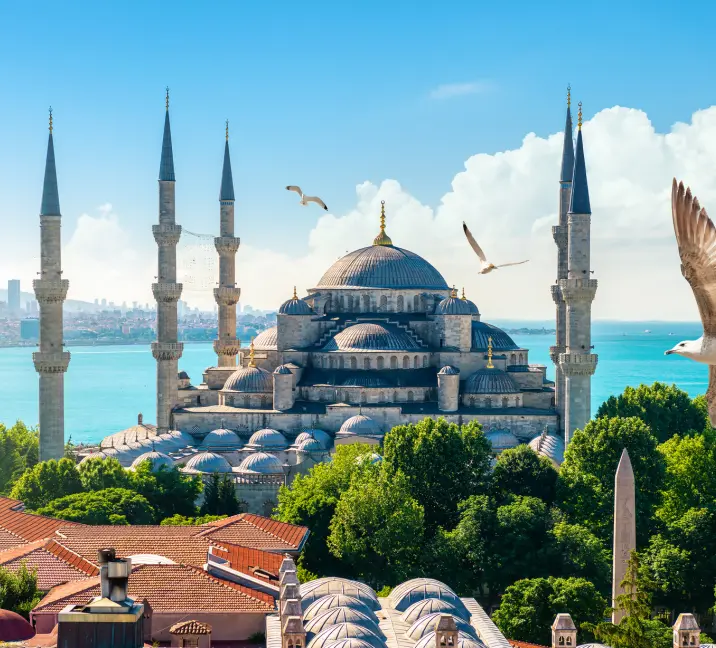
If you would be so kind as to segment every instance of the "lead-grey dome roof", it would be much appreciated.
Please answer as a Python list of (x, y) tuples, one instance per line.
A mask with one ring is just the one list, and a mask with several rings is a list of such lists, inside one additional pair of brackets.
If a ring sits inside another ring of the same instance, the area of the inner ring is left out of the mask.
[(228, 473), (232, 472), (232, 468), (228, 461), (222, 456), (212, 452), (202, 452), (190, 458), (185, 467), (186, 470), (204, 473)]
[(319, 441), (326, 450), (332, 446), (332, 439), (327, 433), (319, 429), (309, 429), (301, 432), (296, 438), (293, 445), (297, 446), (302, 442), (308, 439), (314, 439)]
[(233, 372), (226, 381), (223, 388), (226, 391), (231, 391), (245, 393), (273, 393), (273, 381), (271, 373), (262, 368), (250, 367), (242, 367)]
[(543, 433), (530, 441), (528, 445), (538, 454), (546, 457), (560, 466), (564, 460), (564, 451), (565, 453), (564, 439), (560, 436), (550, 433)]
[(389, 597), (394, 609), (402, 612), (415, 602), (421, 600), (429, 598), (436, 598), (448, 601), (458, 610), (459, 616), (463, 616), (465, 608), (463, 604), (451, 588), (440, 581), (428, 578), (416, 578), (405, 582), (395, 587)]
[(273, 326), (259, 333), (254, 339), (254, 348), (257, 350), (277, 350), (277, 326)]
[(465, 614), (452, 604), (452, 602), (443, 599), (433, 598), (427, 598), (415, 602), (406, 609), (402, 616), (403, 621), (411, 625), (420, 618), (435, 613), (447, 613), (457, 617), (461, 617)]
[(468, 377), (465, 384), (464, 393), (469, 394), (510, 394), (519, 393), (520, 389), (512, 378), (502, 370), (494, 368), (484, 368), (475, 372)]
[(504, 331), (493, 325), (483, 322), (472, 322), (472, 351), (486, 351), (488, 348), (488, 341), (491, 336), (493, 351), (502, 351), (515, 350), (519, 348), (508, 334)]
[(376, 616), (371, 610), (367, 613), (354, 607), (344, 607), (335, 607), (327, 609), (316, 615), (310, 620), (305, 623), (305, 631), (317, 634), (326, 628), (343, 623), (354, 623), (370, 629), (376, 634), (380, 633)]
[(309, 438), (302, 441), (297, 445), (296, 450), (299, 452), (311, 453), (314, 452), (325, 452), (326, 448), (318, 439), (313, 438)]
[(279, 474), (283, 473), (283, 467), (280, 460), (272, 454), (261, 452), (256, 452), (245, 458), (238, 467), (237, 472), (245, 473), (268, 474)]
[(444, 299), (437, 304), (435, 311), (435, 315), (471, 315), (472, 313), (468, 304), (467, 305), (467, 300), (463, 300), (453, 296), (451, 296)]
[(338, 333), (327, 342), (322, 350), (327, 351), (359, 352), (364, 351), (409, 351), (422, 349), (420, 344), (404, 330), (387, 324), (371, 323), (360, 323), (348, 327)]
[(150, 461), (152, 465), (152, 472), (160, 470), (163, 465), (165, 468), (170, 469), (174, 466), (174, 461), (167, 455), (163, 453), (155, 451), (147, 452), (137, 457), (131, 464), (131, 468), (135, 469), (144, 461)]
[(285, 365), (281, 365), (277, 367), (276, 368), (273, 373), (275, 374), (284, 375), (292, 375), (292, 373), (290, 369)]
[(201, 445), (207, 448), (236, 449), (240, 448), (243, 444), (241, 440), (235, 432), (228, 429), (221, 428), (209, 432), (203, 440)]
[(416, 641), (431, 632), (435, 631), (437, 625), (442, 615), (449, 614), (455, 621), (458, 630), (475, 637), (475, 631), (470, 624), (458, 616), (448, 612), (435, 612), (423, 616), (416, 620), (406, 632), (406, 636)]
[(438, 373), (438, 374), (443, 375), (459, 375), (460, 372), (458, 368), (448, 365), (442, 367)]
[[(458, 640), (455, 648), (486, 648), (486, 645), (481, 641), (473, 636), (462, 631), (458, 631)], [(436, 644), (435, 631), (431, 631), (425, 635), (415, 644), (414, 648), (433, 648)]]
[(380, 430), (376, 423), (370, 418), (364, 415), (360, 414), (347, 419), (343, 424), (337, 434), (342, 435), (376, 436), (381, 434)]
[(428, 262), (413, 252), (390, 245), (374, 245), (351, 252), (337, 261), (328, 269), (319, 282), (317, 288), (340, 288), (349, 287), (446, 290), (448, 287), (442, 275)]
[(509, 430), (490, 430), (485, 433), (486, 438), (491, 442), (493, 450), (501, 450), (514, 448), (519, 445), (519, 441), (515, 435)]
[(344, 639), (361, 639), (369, 644), (374, 648), (382, 648), (386, 645), (381, 635), (371, 628), (351, 622), (347, 622), (329, 626), (317, 634), (308, 644), (308, 648), (326, 648), (337, 640)]
[(304, 300), (297, 297), (295, 297), (284, 302), (280, 307), (278, 312), (280, 314), (296, 316), (313, 315), (314, 311), (310, 307)]
[(288, 441), (282, 433), (276, 430), (269, 428), (264, 428), (253, 433), (249, 440), (248, 445), (260, 448), (278, 450), (285, 449), (288, 445)]
[(303, 617), (306, 622), (328, 610), (340, 608), (343, 609), (348, 608), (358, 610), (373, 620), (377, 622), (377, 617), (372, 609), (362, 601), (354, 597), (343, 594), (333, 594), (323, 596), (313, 601), (305, 610)]

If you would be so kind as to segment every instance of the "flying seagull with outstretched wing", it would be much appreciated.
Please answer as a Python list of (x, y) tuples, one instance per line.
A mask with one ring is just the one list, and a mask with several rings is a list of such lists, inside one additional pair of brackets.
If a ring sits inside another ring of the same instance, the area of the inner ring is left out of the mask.
[(285, 189), (298, 193), (300, 197), (300, 204), (306, 206), (309, 202), (313, 202), (317, 204), (327, 211), (328, 209), (326, 205), (320, 197), (314, 196), (305, 196), (300, 187), (295, 185), (289, 185)]
[(465, 222), (463, 222), (463, 230), (468, 241), (473, 250), (479, 258), (481, 268), (479, 274), (486, 274), (500, 268), (505, 267), (523, 264), (529, 261), (527, 260), (517, 262), (513, 262), (496, 265), (488, 261), (483, 251), (471, 233)]

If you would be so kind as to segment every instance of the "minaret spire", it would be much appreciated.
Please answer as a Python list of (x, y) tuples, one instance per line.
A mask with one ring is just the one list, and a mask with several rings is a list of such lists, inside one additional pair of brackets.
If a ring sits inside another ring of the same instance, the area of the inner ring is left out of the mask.
[(567, 106), (562, 157), (562, 162), (560, 178), (560, 182), (571, 182), (574, 163), (574, 154), (573, 127), (571, 113), (571, 86), (567, 86)]
[(171, 414), (178, 401), (178, 361), (183, 351), (183, 344), (178, 341), (178, 322), (177, 303), (182, 293), (182, 284), (177, 283), (176, 247), (180, 238), (182, 227), (176, 224), (175, 213), (175, 180), (169, 112), (169, 88), (166, 92), (166, 108), (159, 176), (159, 224), (152, 227), (154, 237), (158, 247), (158, 269), (157, 282), (151, 286), (157, 303), (157, 341), (152, 344), (152, 353), (157, 362), (157, 427), (160, 434), (171, 429)]
[(236, 337), (236, 306), (240, 297), (240, 289), (236, 287), (235, 266), (235, 256), (240, 244), (240, 239), (234, 236), (234, 209), (235, 197), (229, 149), (229, 124), (226, 120), (223, 167), (219, 199), (220, 205), (220, 236), (215, 239), (215, 248), (219, 256), (219, 287), (214, 289), (214, 297), (218, 306), (219, 316), (218, 338), (214, 341), (214, 349), (217, 354), (219, 367), (225, 367), (233, 369), (236, 365), (236, 357), (239, 352), (240, 344)]
[(63, 350), (63, 305), (70, 283), (62, 278), (61, 259), (61, 218), (53, 139), (53, 117), (51, 107), (49, 113), (49, 132), (40, 218), (41, 234), (41, 264), (40, 279), (34, 280), (33, 285), (40, 311), (40, 350), (32, 354), (34, 365), (39, 375), (40, 460), (61, 459), (64, 453), (64, 375), (70, 362), (70, 353)]
[(581, 214), (591, 214), (591, 209), (588, 186), (582, 132), (582, 105), (580, 101), (579, 105), (578, 126), (575, 157), (574, 161), (573, 182), (569, 212)]

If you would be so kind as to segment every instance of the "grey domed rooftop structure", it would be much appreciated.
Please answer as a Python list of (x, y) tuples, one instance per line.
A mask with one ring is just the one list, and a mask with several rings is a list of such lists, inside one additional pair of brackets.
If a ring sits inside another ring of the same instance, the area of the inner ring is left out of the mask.
[(108, 436), (103, 439), (100, 444), (101, 448), (112, 446), (116, 447), (141, 440), (152, 439), (157, 436), (157, 428), (152, 424), (145, 424), (143, 421), (143, 415), (139, 413), (137, 424), (126, 429)]
[(552, 461), (555, 465), (561, 465), (564, 460), (564, 453), (565, 449), (563, 437), (548, 432), (544, 432), (531, 440), (528, 445), (538, 454), (546, 457)]
[(464, 393), (469, 394), (511, 394), (520, 393), (520, 390), (513, 378), (503, 371), (495, 368), (483, 368), (471, 374), (465, 382)]
[(435, 309), (435, 315), (472, 315), (472, 312), (466, 300), (458, 299), (455, 289), (451, 294), (451, 295), (438, 303)]
[(422, 616), (416, 620), (406, 632), (406, 636), (416, 641), (429, 633), (434, 632), (441, 616), (445, 614), (450, 614), (453, 618), (457, 626), (458, 630), (472, 636), (476, 636), (475, 632), (471, 625), (460, 617), (449, 612), (435, 612)]
[(458, 612), (459, 617), (465, 614), (464, 605), (451, 588), (438, 580), (426, 578), (417, 578), (405, 582), (394, 588), (390, 595), (390, 600), (393, 607), (397, 610), (403, 612), (414, 603), (421, 600), (429, 598), (436, 598), (445, 600), (452, 604)]
[(272, 393), (273, 389), (273, 382), (271, 374), (264, 369), (254, 366), (248, 366), (239, 368), (229, 376), (224, 385), (223, 390), (228, 391), (247, 393)]
[(456, 368), (452, 366), (448, 365), (446, 365), (441, 368), (438, 372), (439, 375), (459, 375), (460, 371)]
[(302, 442), (308, 439), (316, 439), (322, 444), (325, 449), (329, 449), (332, 445), (332, 438), (325, 431), (318, 429), (309, 429), (301, 432), (295, 439), (294, 445), (298, 446)]
[(457, 617), (465, 614), (464, 610), (458, 610), (451, 601), (443, 599), (432, 598), (428, 598), (417, 601), (408, 607), (403, 613), (402, 618), (406, 623), (412, 624), (422, 617), (435, 613), (447, 613)]
[(259, 333), (254, 339), (254, 345), (257, 350), (277, 350), (277, 326), (274, 326)]
[[(458, 639), (456, 648), (486, 648), (486, 645), (476, 637), (462, 631), (458, 631)], [(436, 644), (436, 635), (435, 631), (431, 631), (423, 636), (419, 641), (417, 641), (414, 648), (433, 648)]]
[(480, 316), (479, 310), (476, 304), (472, 301), (466, 298), (465, 293), (464, 287), (463, 286), (461, 300), (465, 302), (470, 310), (471, 314)]
[(519, 348), (508, 334), (504, 331), (493, 325), (483, 322), (478, 322), (472, 321), (472, 351), (487, 351), (490, 337), (492, 338), (492, 343), (493, 351), (500, 351), (517, 350)]
[(324, 453), (326, 450), (325, 446), (318, 440), (314, 438), (309, 438), (302, 441), (298, 444), (296, 448), (298, 452), (309, 453)]
[(271, 454), (263, 452), (256, 452), (246, 457), (237, 468), (237, 472), (242, 473), (267, 474), (280, 474), (284, 472), (281, 461), (275, 456)]
[(274, 370), (273, 374), (285, 375), (291, 375), (292, 373), (290, 369), (285, 365), (280, 365)]
[(385, 642), (381, 634), (370, 628), (356, 623), (348, 622), (329, 626), (320, 632), (308, 643), (307, 648), (327, 648), (337, 640), (342, 639), (361, 639), (372, 646), (372, 648), (384, 648)]
[(296, 289), (294, 286), (294, 293), (292, 298), (284, 302), (280, 307), (278, 313), (284, 315), (301, 316), (314, 315), (314, 312), (308, 304), (303, 299), (299, 299), (296, 293)]
[(330, 648), (373, 648), (373, 644), (370, 643), (362, 639), (352, 638), (348, 638), (335, 641), (330, 644)]
[(379, 323), (360, 323), (348, 327), (338, 333), (323, 346), (322, 351), (360, 352), (365, 351), (407, 351), (418, 350), (422, 348), (418, 342), (405, 331), (392, 325)]
[(321, 612), (305, 623), (305, 631), (317, 634), (328, 627), (344, 623), (353, 623), (368, 628), (378, 635), (380, 634), (377, 619), (375, 613), (370, 610), (368, 614), (354, 607), (334, 607)]
[(184, 469), (186, 472), (209, 473), (228, 473), (232, 472), (232, 468), (228, 461), (222, 456), (212, 452), (202, 452), (190, 458), (187, 462)]
[(515, 435), (509, 430), (490, 430), (485, 433), (486, 438), (491, 442), (493, 451), (499, 451), (514, 448), (519, 445), (519, 441)]
[(302, 598), (302, 605), (305, 610), (315, 601), (329, 595), (346, 595), (358, 600), (372, 610), (378, 610), (380, 605), (374, 591), (366, 584), (347, 579), (335, 577), (325, 577), (305, 583), (300, 586), (300, 591)]
[(348, 419), (344, 422), (336, 436), (338, 437), (358, 435), (359, 436), (382, 436), (380, 429), (372, 419), (364, 415), (360, 414)]
[(267, 449), (281, 450), (288, 447), (288, 441), (282, 433), (276, 430), (269, 428), (265, 428), (257, 431), (249, 438), (248, 446), (256, 448)]
[[(79, 463), (79, 465), (85, 464), (85, 463), (94, 459), (106, 459), (109, 455), (103, 451), (95, 451), (97, 452), (92, 452), (88, 454), (84, 457), (82, 459)], [(114, 454), (118, 453), (115, 448)]]
[(376, 464), (381, 462), (385, 459), (380, 454), (374, 453), (369, 453), (371, 454), (366, 454), (356, 457), (355, 462), (357, 464), (361, 464), (365, 463), (370, 464)]
[(305, 610), (303, 616), (304, 620), (308, 621), (328, 610), (333, 609), (343, 609), (350, 608), (361, 612), (377, 623), (378, 619), (372, 609), (362, 601), (354, 597), (343, 594), (333, 594), (324, 596), (313, 601)]
[(210, 449), (214, 448), (219, 449), (238, 449), (244, 444), (234, 431), (221, 427), (208, 433), (201, 443), (202, 446)]
[(174, 462), (171, 457), (161, 452), (151, 451), (140, 455), (131, 463), (131, 469), (136, 469), (139, 465), (145, 461), (150, 461), (152, 465), (152, 472), (158, 471), (163, 467), (167, 469), (173, 468)]

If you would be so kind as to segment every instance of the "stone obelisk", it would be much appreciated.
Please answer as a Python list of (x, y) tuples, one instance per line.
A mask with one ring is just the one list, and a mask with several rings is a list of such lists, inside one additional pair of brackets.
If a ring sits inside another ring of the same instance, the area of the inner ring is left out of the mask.
[(612, 616), (612, 623), (618, 624), (624, 616), (624, 611), (617, 609), (617, 597), (623, 593), (622, 582), (626, 574), (628, 562), (632, 551), (636, 549), (635, 500), (635, 487), (634, 474), (628, 453), (625, 447), (615, 474), (614, 521), (612, 605), (614, 609)]

